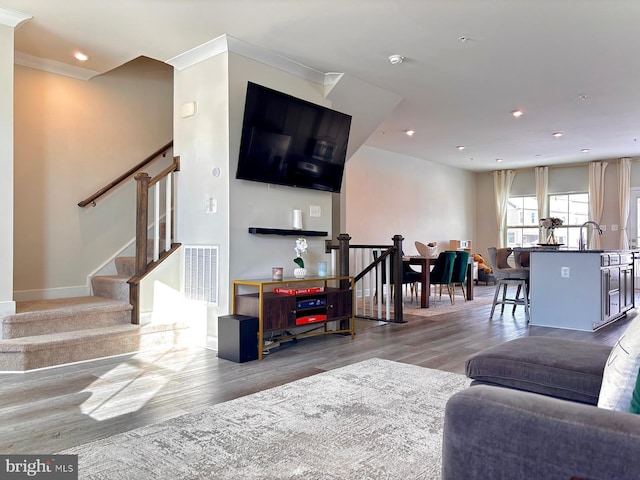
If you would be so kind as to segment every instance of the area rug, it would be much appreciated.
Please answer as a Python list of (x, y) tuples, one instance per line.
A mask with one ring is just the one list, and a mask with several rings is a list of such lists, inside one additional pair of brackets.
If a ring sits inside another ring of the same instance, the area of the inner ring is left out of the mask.
[(158, 424), (144, 427), (60, 452), (79, 455), (79, 479), (127, 479), (303, 479), (440, 479), (443, 417), (446, 402), (452, 394), (467, 387), (470, 381), (461, 375), (374, 358), (220, 404)]

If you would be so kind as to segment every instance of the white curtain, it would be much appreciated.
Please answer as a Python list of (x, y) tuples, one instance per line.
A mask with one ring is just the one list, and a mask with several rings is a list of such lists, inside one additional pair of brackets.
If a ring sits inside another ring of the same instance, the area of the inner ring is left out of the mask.
[(513, 170), (507, 170), (505, 171), (497, 171), (493, 172), (494, 190), (496, 205), (496, 216), (498, 228), (498, 248), (503, 248), (505, 245), (505, 235), (504, 230), (506, 222), (507, 208), (508, 199), (510, 195), (511, 187), (516, 174)]
[[(536, 193), (538, 209), (538, 219), (546, 218), (548, 214), (548, 167), (536, 167), (535, 171)], [(546, 241), (542, 235), (542, 227), (539, 227), (540, 243)]]
[(620, 217), (620, 228), (619, 249), (629, 249), (629, 244), (627, 230), (627, 222), (630, 208), (629, 204), (630, 198), (631, 168), (631, 160), (628, 158), (620, 158), (618, 165), (618, 185), (619, 187), (618, 198)]
[[(608, 164), (607, 162), (591, 162), (589, 168), (589, 203), (590, 219), (600, 224), (603, 209), (604, 197), (604, 178), (605, 170)], [(591, 235), (588, 248), (597, 249), (601, 248), (600, 235), (596, 234)]]

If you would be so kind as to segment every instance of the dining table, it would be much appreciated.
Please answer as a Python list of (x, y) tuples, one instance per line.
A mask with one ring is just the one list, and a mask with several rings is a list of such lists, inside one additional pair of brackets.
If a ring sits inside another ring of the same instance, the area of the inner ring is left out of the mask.
[[(437, 258), (418, 256), (403, 256), (403, 263), (410, 265), (420, 266), (421, 270), (421, 308), (429, 308), (430, 286), (430, 270), (437, 260)], [(468, 266), (467, 264), (466, 287), (466, 300), (473, 300), (473, 259), (470, 255)]]

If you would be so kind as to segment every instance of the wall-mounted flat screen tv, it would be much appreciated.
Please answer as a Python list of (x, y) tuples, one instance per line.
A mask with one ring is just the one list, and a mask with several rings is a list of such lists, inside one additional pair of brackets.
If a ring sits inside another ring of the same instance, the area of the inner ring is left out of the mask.
[(247, 180), (335, 192), (340, 193), (351, 121), (351, 116), (250, 82), (248, 84), (236, 178)]

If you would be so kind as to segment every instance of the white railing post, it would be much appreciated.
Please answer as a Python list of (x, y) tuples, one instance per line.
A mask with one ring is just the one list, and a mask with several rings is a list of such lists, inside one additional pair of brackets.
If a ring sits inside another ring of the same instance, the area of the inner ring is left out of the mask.
[(171, 249), (172, 233), (172, 200), (172, 179), (173, 173), (169, 173), (166, 178), (165, 205), (165, 251), (169, 251)]
[(160, 194), (159, 181), (153, 186), (154, 190), (154, 219), (153, 217), (154, 226), (153, 261), (157, 261), (159, 259), (160, 231)]

